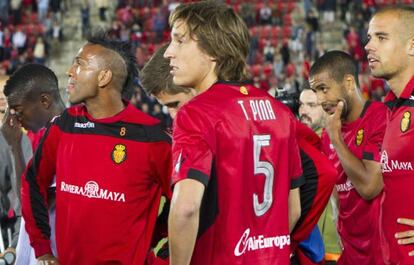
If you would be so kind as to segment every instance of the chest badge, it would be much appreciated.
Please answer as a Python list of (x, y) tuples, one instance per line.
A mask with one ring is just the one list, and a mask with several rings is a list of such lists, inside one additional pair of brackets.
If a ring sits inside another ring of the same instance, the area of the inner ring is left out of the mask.
[(408, 111), (404, 112), (404, 113), (400, 123), (400, 128), (401, 132), (405, 133), (410, 128), (411, 120), (411, 113)]
[(360, 146), (363, 141), (364, 137), (364, 129), (359, 129), (356, 136), (356, 145), (359, 146)]
[(112, 154), (112, 160), (117, 164), (119, 164), (126, 160), (126, 146), (122, 144), (116, 144), (114, 148)]
[(246, 87), (245, 86), (241, 86), (240, 89), (240, 93), (242, 93), (244, 95), (248, 95), (248, 92)]

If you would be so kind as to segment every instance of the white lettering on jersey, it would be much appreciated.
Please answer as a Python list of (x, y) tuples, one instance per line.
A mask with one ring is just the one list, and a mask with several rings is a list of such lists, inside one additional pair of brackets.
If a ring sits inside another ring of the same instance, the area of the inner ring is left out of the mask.
[(249, 120), (249, 118), (247, 114), (246, 109), (245, 109), (243, 104), (243, 100), (239, 100), (238, 103), (241, 107), (245, 116), (246, 120)]
[(391, 159), (389, 160), (387, 152), (384, 150), (381, 155), (381, 159), (382, 171), (383, 173), (387, 172), (391, 172), (394, 170), (413, 171), (413, 167), (411, 162), (409, 161), (405, 161), (393, 160)]
[(95, 126), (95, 124), (91, 122), (82, 123), (76, 122), (74, 124), (75, 129), (76, 128), (94, 128)]
[[(274, 120), (276, 119), (275, 113), (269, 100), (249, 100), (249, 104), (253, 120), (257, 121)], [(243, 100), (239, 100), (238, 103), (241, 107), (244, 114), (246, 118), (246, 120), (250, 120), (250, 118), (244, 106), (244, 104)]]
[(262, 235), (256, 236), (249, 236), (250, 232), (250, 228), (247, 228), (238, 242), (235, 247), (234, 252), (234, 256), (240, 256), (248, 252), (262, 249), (271, 248), (277, 247), (276, 248), (282, 249), (286, 246), (290, 246), (290, 235), (286, 235), (270, 237), (266, 237)]
[(355, 187), (352, 184), (350, 180), (348, 180), (344, 183), (340, 184), (336, 184), (335, 186), (337, 190), (337, 192), (344, 192), (352, 190)]
[(80, 195), (89, 198), (95, 198), (99, 199), (115, 201), (120, 202), (125, 202), (125, 194), (120, 192), (109, 191), (106, 189), (99, 188), (99, 185), (94, 181), (88, 181), (85, 185), (84, 187), (70, 184), (68, 184), (62, 181), (60, 186), (60, 190), (63, 192), (68, 192), (68, 193)]

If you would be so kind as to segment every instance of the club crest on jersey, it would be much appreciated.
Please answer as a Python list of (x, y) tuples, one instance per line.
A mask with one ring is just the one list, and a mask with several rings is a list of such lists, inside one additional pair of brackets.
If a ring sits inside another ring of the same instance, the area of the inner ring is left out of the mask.
[(411, 113), (408, 111), (404, 112), (404, 113), (400, 123), (400, 128), (401, 132), (405, 133), (410, 128), (411, 120)]
[(117, 164), (119, 164), (126, 160), (126, 146), (122, 144), (116, 144), (114, 148), (112, 154), (112, 160)]
[(364, 138), (364, 129), (359, 129), (356, 136), (356, 145), (359, 146), (360, 146)]
[(244, 95), (248, 95), (248, 92), (246, 87), (245, 86), (241, 86), (240, 89), (240, 93), (242, 93)]

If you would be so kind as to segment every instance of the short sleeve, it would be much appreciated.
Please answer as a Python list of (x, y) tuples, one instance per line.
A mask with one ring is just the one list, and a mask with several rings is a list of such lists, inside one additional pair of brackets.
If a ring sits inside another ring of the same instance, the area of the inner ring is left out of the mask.
[(187, 109), (183, 108), (177, 114), (174, 126), (173, 139), (173, 163), (172, 184), (175, 185), (178, 181), (186, 179), (193, 179), (198, 181), (207, 186), (209, 182), (213, 158), (213, 153), (208, 142), (208, 137), (212, 135), (212, 131), (208, 126), (205, 118), (193, 109)]
[(292, 117), (291, 127), (291, 131), (289, 141), (289, 149), (290, 155), (289, 164), (289, 173), (291, 184), (291, 189), (294, 189), (299, 187), (305, 183), (305, 180), (303, 176), (301, 161), (298, 144), (297, 139), (296, 122), (295, 122)]
[(385, 132), (386, 126), (386, 111), (385, 106), (382, 110), (375, 113), (375, 119), (370, 124), (372, 127), (369, 128), (370, 134), (364, 136), (367, 141), (363, 149), (363, 160), (370, 160), (379, 162), (381, 155), (381, 148)]

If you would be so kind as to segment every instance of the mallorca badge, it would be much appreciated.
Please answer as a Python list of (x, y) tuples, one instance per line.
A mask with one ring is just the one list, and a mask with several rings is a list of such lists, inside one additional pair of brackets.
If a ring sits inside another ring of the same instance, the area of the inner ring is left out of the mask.
[(364, 138), (364, 129), (359, 129), (356, 136), (356, 145), (359, 146), (360, 146)]
[(408, 111), (404, 112), (404, 113), (400, 123), (400, 128), (401, 132), (405, 133), (410, 128), (411, 120), (411, 113)]
[(117, 164), (119, 164), (126, 160), (126, 146), (122, 144), (116, 144), (114, 148), (112, 154), (112, 160)]

